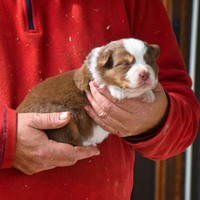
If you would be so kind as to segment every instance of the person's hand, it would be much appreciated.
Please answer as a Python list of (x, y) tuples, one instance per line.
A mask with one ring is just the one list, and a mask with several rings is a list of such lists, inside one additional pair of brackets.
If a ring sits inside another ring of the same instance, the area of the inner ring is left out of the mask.
[(37, 173), (41, 171), (52, 169), (56, 167), (69, 166), (75, 164), (78, 160), (87, 158), (99, 154), (99, 150), (95, 146), (82, 147), (80, 146), (74, 147), (68, 144), (60, 143), (54, 142), (56, 141), (49, 140), (47, 136), (42, 130), (47, 129), (53, 129), (59, 128), (67, 124), (70, 118), (70, 113), (52, 113), (47, 114), (27, 113), (18, 113), (18, 121), (16, 145), (13, 167), (19, 170), (25, 174), (30, 175)]
[(103, 89), (99, 88), (95, 82), (90, 83), (91, 94), (87, 93), (88, 100), (89, 100), (92, 106), (86, 106), (85, 109), (91, 118), (100, 126), (105, 130), (116, 135), (120, 137), (124, 137), (138, 135), (142, 133), (154, 131), (158, 129), (160, 125), (162, 125), (165, 120), (167, 113), (168, 104), (168, 100), (164, 90), (159, 82), (153, 90), (156, 99), (154, 102), (148, 103), (135, 98), (133, 99), (127, 99), (118, 101), (111, 96), (109, 91), (105, 86)]

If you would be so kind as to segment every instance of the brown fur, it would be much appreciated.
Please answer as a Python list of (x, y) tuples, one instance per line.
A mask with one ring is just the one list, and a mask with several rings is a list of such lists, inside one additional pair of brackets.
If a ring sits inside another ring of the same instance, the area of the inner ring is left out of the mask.
[(89, 103), (85, 94), (85, 91), (88, 90), (88, 84), (92, 79), (89, 71), (85, 63), (83, 67), (75, 71), (71, 71), (55, 77), (50, 78), (39, 84), (30, 92), (21, 104), (17, 109), (17, 113), (22, 113), (35, 112), (39, 113), (60, 112), (69, 111), (71, 114), (71, 120), (67, 125), (59, 129), (45, 130), (49, 138), (59, 142), (63, 142), (68, 143), (75, 145), (82, 145), (81, 136), (87, 138), (92, 135), (92, 126), (93, 122), (89, 117), (84, 110), (84, 106)]

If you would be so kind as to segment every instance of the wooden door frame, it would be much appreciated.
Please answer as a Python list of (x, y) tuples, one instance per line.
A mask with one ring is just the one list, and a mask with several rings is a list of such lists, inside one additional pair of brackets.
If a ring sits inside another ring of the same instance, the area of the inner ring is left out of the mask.
[[(185, 164), (185, 154), (184, 152), (176, 156), (168, 159), (164, 161), (160, 161), (156, 162), (155, 183), (155, 200), (184, 200), (184, 184), (185, 178), (184, 180)], [(186, 64), (187, 68), (189, 64), (189, 54), (190, 34), (191, 26), (190, 28), (191, 16), (191, 12), (192, 0), (181, 0), (182, 5), (178, 8), (181, 9), (180, 20), (180, 27), (181, 25), (180, 34), (180, 42), (179, 40), (180, 49)], [(165, 6), (169, 16), (173, 24), (175, 14), (175, 10), (174, 10), (176, 6), (177, 0), (162, 0)]]

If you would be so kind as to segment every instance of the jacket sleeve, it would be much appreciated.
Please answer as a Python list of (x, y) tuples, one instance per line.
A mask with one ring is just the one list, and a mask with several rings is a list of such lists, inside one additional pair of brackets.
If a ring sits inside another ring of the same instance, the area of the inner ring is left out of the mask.
[(168, 97), (169, 109), (167, 118), (164, 124), (159, 131), (150, 135), (145, 135), (145, 137), (132, 137), (126, 138), (126, 141), (142, 155), (154, 160), (161, 160), (175, 155), (183, 151), (194, 141), (198, 128), (198, 122), (200, 114), (200, 110), (199, 105), (191, 88), (192, 83), (190, 78), (186, 71), (185, 65), (178, 46), (171, 24), (161, 0), (155, 0), (151, 1), (145, 0), (135, 0), (134, 22), (132, 27), (133, 33), (133, 37), (143, 40), (151, 44), (157, 44), (161, 47), (161, 52), (157, 63), (159, 67), (159, 80), (165, 90)]
[(8, 108), (1, 104), (0, 105), (0, 169), (7, 168), (11, 168), (13, 161), (15, 149), (16, 128), (16, 111)]

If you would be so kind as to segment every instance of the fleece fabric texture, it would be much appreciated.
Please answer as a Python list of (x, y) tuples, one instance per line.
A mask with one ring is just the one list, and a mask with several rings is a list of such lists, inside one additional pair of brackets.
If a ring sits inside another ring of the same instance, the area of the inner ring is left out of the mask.
[[(27, 8), (26, 0), (7, 0), (1, 2), (0, 9), (0, 90), (0, 200), (22, 200), (26, 199), (33, 200), (61, 200), (65, 199), (84, 200), (88, 199), (95, 200), (126, 200), (130, 199), (133, 183), (133, 172), (135, 153), (135, 149), (147, 158), (155, 160), (165, 159), (181, 152), (192, 143), (197, 133), (199, 114), (199, 105), (191, 89), (191, 81), (188, 75), (182, 58), (169, 20), (161, 0), (87, 0), (30, 0), (32, 11), (32, 19)], [(95, 47), (104, 45), (111, 41), (132, 37), (137, 38), (152, 44), (158, 44), (161, 48), (161, 53), (157, 63), (160, 69), (159, 74), (159, 80), (167, 93), (169, 101), (169, 112), (165, 123), (159, 132), (150, 137), (142, 138), (130, 137), (126, 139), (119, 138), (111, 134), (102, 144), (98, 145), (101, 152), (100, 156), (78, 161), (75, 165), (46, 171), (30, 176), (26, 176), (12, 167), (15, 147), (16, 129), (16, 114), (15, 109), (34, 86), (47, 78), (75, 69), (80, 68), (87, 54)]]

